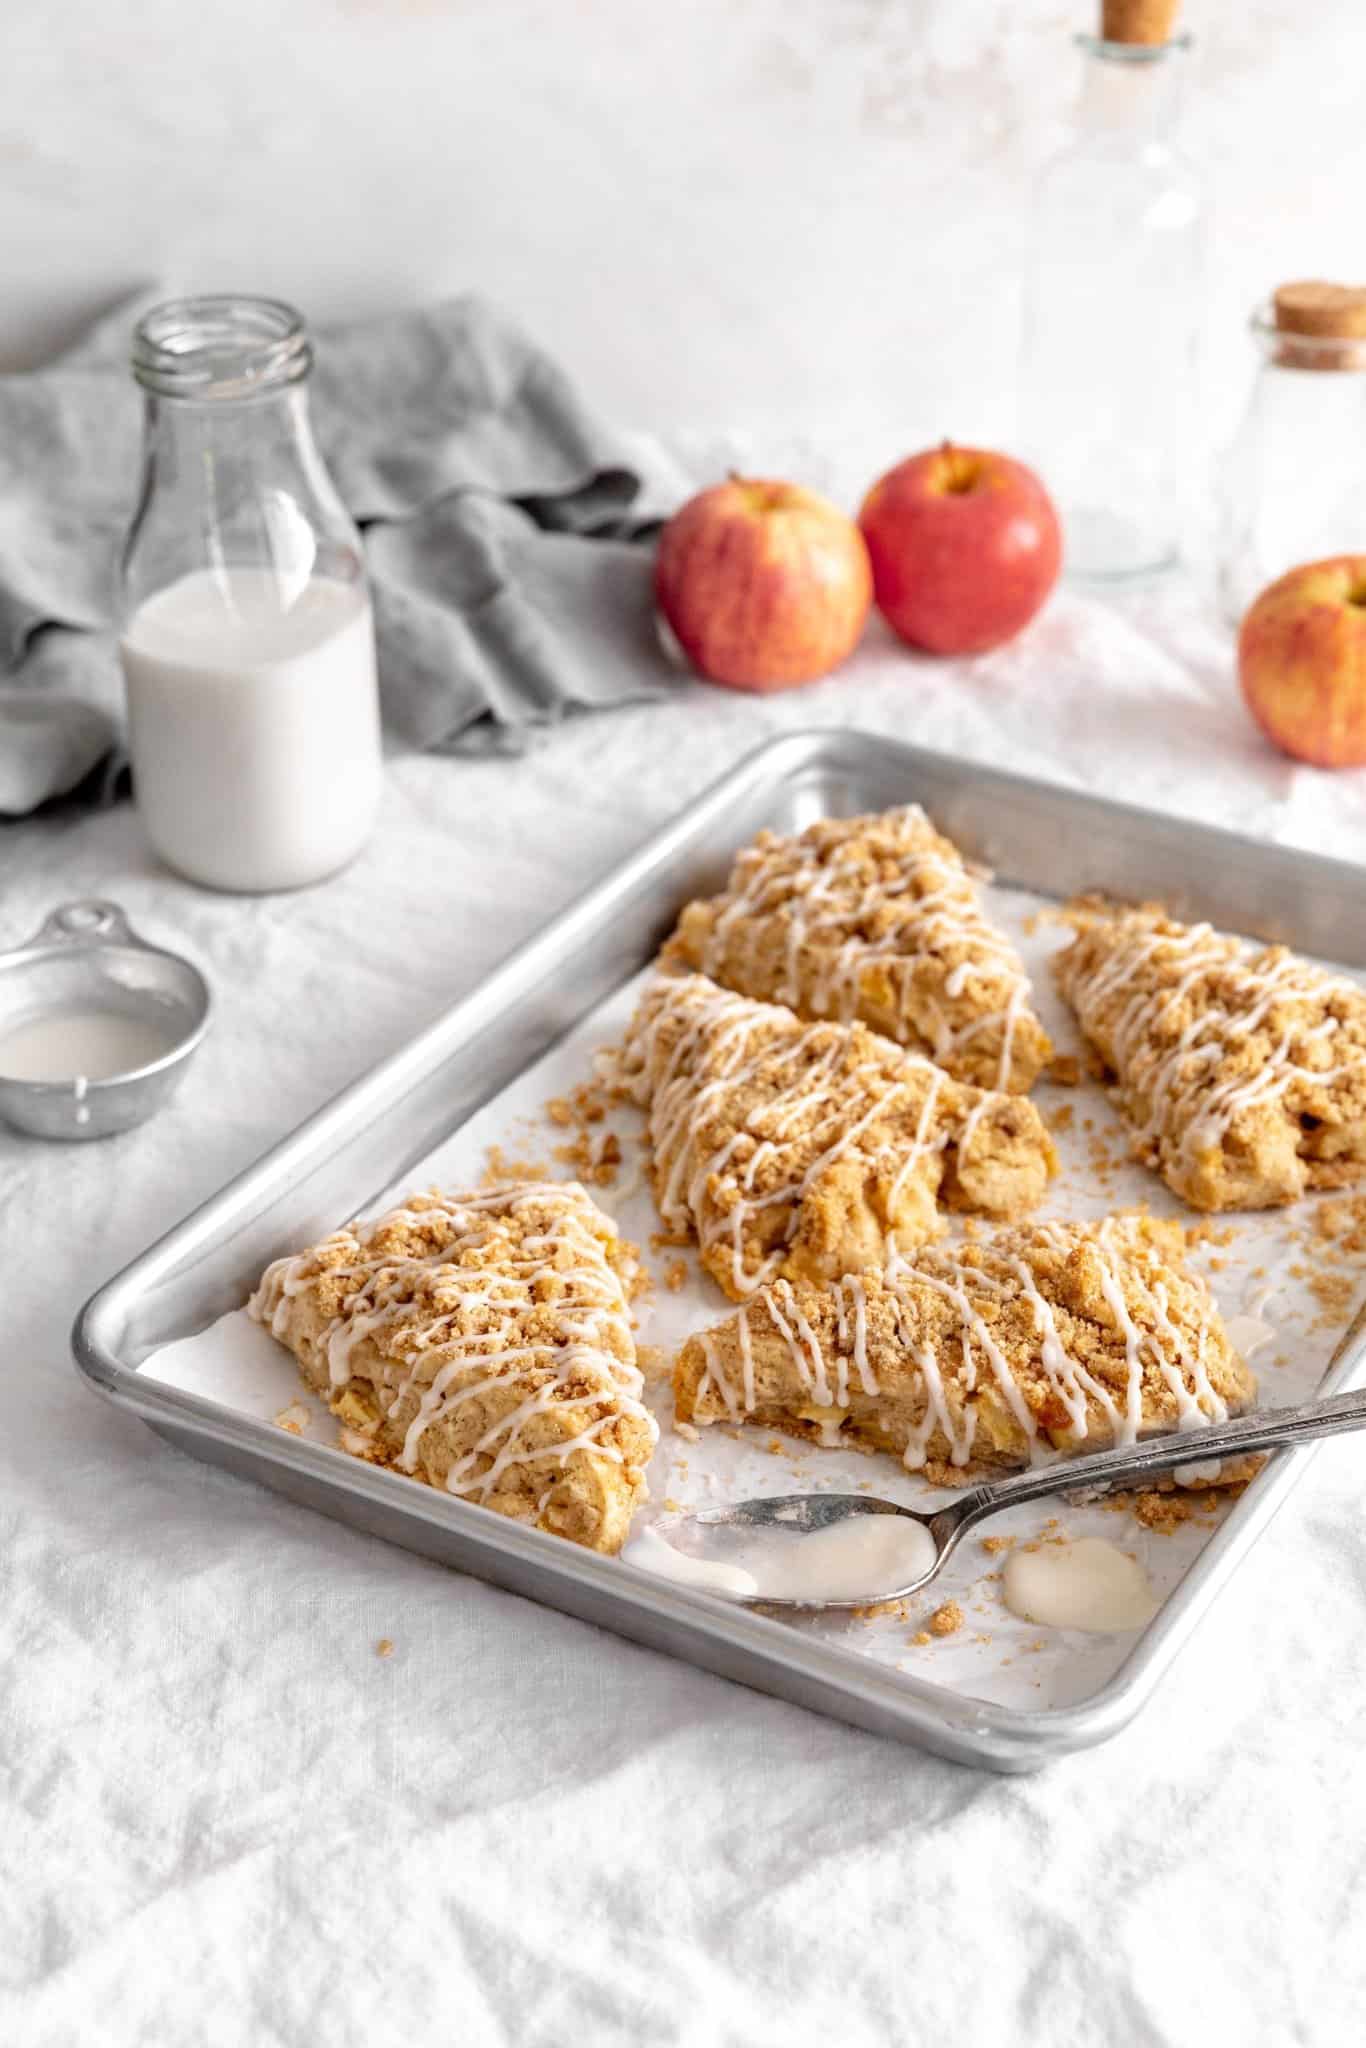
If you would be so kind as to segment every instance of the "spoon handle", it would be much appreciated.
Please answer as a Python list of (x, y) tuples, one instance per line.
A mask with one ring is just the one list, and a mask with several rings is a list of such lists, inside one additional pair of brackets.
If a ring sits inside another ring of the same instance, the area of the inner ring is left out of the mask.
[(1258, 1411), (1195, 1431), (1173, 1432), (1087, 1457), (1061, 1460), (996, 1483), (976, 1487), (958, 1503), (966, 1521), (1020, 1503), (1077, 1489), (1118, 1487), (1183, 1466), (1197, 1465), (1226, 1456), (1288, 1447), (1366, 1427), (1366, 1387), (1292, 1407)]

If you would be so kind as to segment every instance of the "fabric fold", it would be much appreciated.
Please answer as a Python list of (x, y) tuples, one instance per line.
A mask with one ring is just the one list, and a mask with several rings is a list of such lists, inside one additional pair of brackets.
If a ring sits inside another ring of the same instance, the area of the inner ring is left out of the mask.
[[(495, 310), (473, 295), (319, 332), (311, 396), (315, 435), (342, 496), (362, 530), (374, 588), (382, 703), (388, 733), (403, 744), (454, 752), (516, 751), (537, 730), (570, 713), (652, 699), (676, 682), (653, 631), (639, 465), (627, 441), (593, 417), (559, 367)], [(114, 636), (118, 556), (137, 490), (141, 435), (139, 397), (127, 368), (129, 336), (139, 314), (166, 294), (150, 290), (105, 315), (51, 369), (0, 378), (0, 742), (6, 755), (0, 815), (19, 815), (74, 789), (97, 800), (118, 786), (123, 707)]]

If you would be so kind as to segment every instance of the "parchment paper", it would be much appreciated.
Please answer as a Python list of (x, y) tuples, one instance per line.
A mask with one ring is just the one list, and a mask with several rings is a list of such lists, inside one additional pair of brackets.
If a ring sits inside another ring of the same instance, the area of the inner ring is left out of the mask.
[[(1231, 1504), (1226, 1497), (1169, 1531), (1147, 1528), (1127, 1505), (1073, 1506), (1059, 1498), (997, 1518), (965, 1544), (927, 1594), (894, 1613), (800, 1618), (789, 1624), (958, 1692), (1015, 1707), (1063, 1706), (1086, 1699), (1108, 1680), (1133, 1647), (1137, 1637), (1047, 1629), (1012, 1616), (1000, 1596), (1004, 1552), (984, 1549), (982, 1539), (1098, 1536), (1139, 1558), (1161, 1598), (1177, 1585)], [(1312, 1395), (1349, 1313), (1311, 1291), (1322, 1253), (1312, 1199), (1288, 1211), (1202, 1219), (1183, 1209), (1154, 1174), (1128, 1160), (1125, 1128), (1083, 1062), (1078, 1086), (1040, 1085), (1034, 1098), (1054, 1129), (1062, 1166), (1038, 1215), (1082, 1219), (1140, 1205), (1209, 1229), (1189, 1258), (1208, 1279), (1237, 1339), (1258, 1342), (1253, 1360), (1265, 1405), (1288, 1405)], [(818, 1489), (871, 1491), (917, 1507), (948, 1499), (887, 1456), (828, 1449), (752, 1427), (713, 1425), (692, 1442), (674, 1429), (668, 1374), (653, 1374), (648, 1395), (662, 1428), (640, 1526), (683, 1509), (746, 1496)], [(375, 1214), (415, 1187), (478, 1185), (495, 1154), (570, 1179), (574, 1170), (553, 1155), (573, 1134), (549, 1120), (544, 1106), (593, 1076), (595, 1053), (619, 1039), (645, 975), (626, 985), (365, 1213)], [(292, 1357), (241, 1311), (148, 1357), (144, 1373), (277, 1427), (276, 1417), (314, 1441), (335, 1445), (336, 1425), (322, 1404), (304, 1390)], [(661, 1226), (644, 1178), (640, 1114), (622, 1107), (593, 1129), (618, 1132), (624, 1157), (614, 1184), (591, 1192), (640, 1249), (656, 1284), (637, 1306), (639, 1343), (670, 1356), (686, 1335), (728, 1313), (731, 1306), (689, 1253), (649, 1245)], [(1082, 1053), (1070, 1016), (1054, 995), (1046, 957), (1068, 938), (1045, 898), (992, 886), (986, 891), (989, 911), (1015, 938), (1033, 981), (1038, 1007), (1060, 1053)], [(926, 1628), (935, 1611), (953, 1600), (965, 1616), (957, 1632), (939, 1637)], [(686, 1276), (675, 1291), (665, 1283), (682, 1262)]]

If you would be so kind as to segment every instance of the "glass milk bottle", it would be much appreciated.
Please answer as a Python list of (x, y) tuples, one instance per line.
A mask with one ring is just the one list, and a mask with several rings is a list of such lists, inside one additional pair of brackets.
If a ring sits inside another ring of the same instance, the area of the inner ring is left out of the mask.
[(1313, 281), (1283, 285), (1251, 318), (1262, 360), (1242, 425), (1223, 463), (1219, 481), (1220, 521), (1219, 596), (1226, 618), (1235, 626), (1261, 589), (1293, 567), (1335, 555), (1366, 552), (1366, 290)]
[(126, 687), (135, 799), (155, 849), (169, 865), (196, 882), (232, 891), (284, 890), (314, 883), (344, 866), (363, 845), (375, 820), (382, 774), (373, 626), (359, 539), (313, 442), (305, 392), (313, 354), (303, 320), (286, 304), (251, 297), (200, 297), (168, 303), (150, 312), (136, 327), (131, 367), (146, 397), (142, 489), (124, 554), (120, 649)]
[(1020, 441), (1060, 508), (1067, 570), (1086, 577), (1119, 578), (1158, 571), (1175, 562), (1180, 538), (1183, 477), (1189, 468), (1203, 265), (1204, 203), (1200, 178), (1179, 152), (1174, 137), (1189, 38), (1167, 39), (1174, 8), (1168, 0), (1108, 0), (1101, 38), (1080, 37), (1085, 70), (1073, 141), (1043, 169), (1038, 185), (1025, 274), (1020, 392)]

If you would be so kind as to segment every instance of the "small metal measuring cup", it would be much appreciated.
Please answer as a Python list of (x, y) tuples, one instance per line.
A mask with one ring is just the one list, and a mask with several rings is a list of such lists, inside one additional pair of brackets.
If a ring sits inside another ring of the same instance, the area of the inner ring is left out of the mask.
[[(128, 1130), (154, 1113), (171, 1096), (209, 1025), (212, 998), (205, 977), (185, 958), (140, 939), (117, 903), (87, 898), (58, 906), (24, 945), (0, 954), (0, 1116), (23, 1132), (46, 1138), (82, 1141)], [(91, 1011), (141, 1025), (167, 1048), (152, 1060), (117, 1074), (34, 1080), (5, 1073), (5, 1042), (21, 1029)]]

